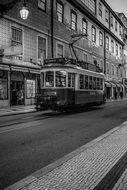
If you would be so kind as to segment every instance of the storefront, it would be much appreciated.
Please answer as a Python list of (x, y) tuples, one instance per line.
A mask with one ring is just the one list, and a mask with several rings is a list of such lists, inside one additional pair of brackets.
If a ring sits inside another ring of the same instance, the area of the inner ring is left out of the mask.
[(13, 106), (26, 105), (31, 105), (35, 103), (35, 98), (38, 87), (38, 83), (40, 72), (40, 68), (39, 66), (29, 67), (29, 68), (14, 66), (6, 65), (6, 67), (5, 68), (4, 65), (0, 67), (0, 108), (5, 107)]
[(105, 81), (105, 87), (106, 95), (106, 99), (110, 99), (111, 97), (111, 83), (107, 81)]

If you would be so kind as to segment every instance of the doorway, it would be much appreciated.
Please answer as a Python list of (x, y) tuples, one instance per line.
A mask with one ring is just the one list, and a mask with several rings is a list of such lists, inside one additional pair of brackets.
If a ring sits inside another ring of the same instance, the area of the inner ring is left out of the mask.
[(10, 84), (10, 105), (13, 106), (20, 105), (24, 105), (24, 81), (11, 81)]

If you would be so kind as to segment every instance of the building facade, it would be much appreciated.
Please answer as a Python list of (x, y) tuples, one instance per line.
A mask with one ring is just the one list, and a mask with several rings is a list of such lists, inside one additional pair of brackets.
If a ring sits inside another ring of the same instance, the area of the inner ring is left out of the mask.
[[(20, 9), (22, 5), (22, 1), (16, 1), (15, 5), (0, 19), (0, 48), (1, 52), (0, 63), (0, 107), (10, 106), (22, 104), (27, 105), (34, 104), (36, 93), (39, 87), (39, 75), (41, 67), (45, 58), (70, 57), (78, 59), (78, 60), (94, 64), (98, 64), (102, 72), (104, 72), (105, 76), (106, 98), (115, 98), (115, 92), (117, 92), (117, 98), (122, 90), (125, 97), (126, 93), (126, 86), (123, 79), (126, 79), (126, 69), (124, 66), (124, 52), (125, 42), (123, 36), (125, 26), (118, 15), (112, 10), (105, 0), (32, 0), (28, 0), (27, 5), (29, 12), (28, 18), (25, 20), (20, 19)], [(23, 100), (18, 101), (17, 93), (22, 90), (23, 92)], [(73, 49), (72, 50), (72, 44), (73, 42)]]

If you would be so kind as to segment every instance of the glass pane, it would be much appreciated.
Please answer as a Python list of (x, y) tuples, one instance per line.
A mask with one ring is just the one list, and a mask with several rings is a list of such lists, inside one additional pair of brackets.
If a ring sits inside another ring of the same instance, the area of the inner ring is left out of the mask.
[(56, 71), (56, 87), (66, 87), (66, 72), (64, 71)]
[(48, 87), (54, 87), (54, 72), (50, 71), (46, 71), (48, 72), (45, 72), (45, 86)]

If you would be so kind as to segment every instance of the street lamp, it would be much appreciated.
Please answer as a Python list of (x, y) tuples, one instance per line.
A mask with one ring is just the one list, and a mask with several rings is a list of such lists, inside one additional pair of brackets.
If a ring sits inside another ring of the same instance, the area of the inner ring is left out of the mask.
[[(0, 17), (2, 18), (4, 14), (6, 14), (9, 10), (13, 8), (18, 1), (22, 1), (20, 0), (10, 0), (4, 1), (6, 0), (0, 0)], [(29, 11), (26, 5), (26, 1), (24, 0), (22, 9), (20, 11), (20, 15), (23, 20), (27, 19), (29, 12)]]
[(21, 10), (20, 11), (20, 15), (23, 20), (26, 20), (28, 16), (29, 12), (28, 8), (27, 8), (25, 0), (24, 1), (23, 6)]

